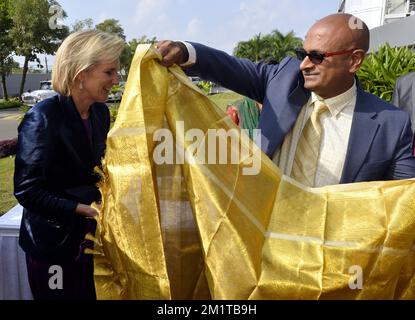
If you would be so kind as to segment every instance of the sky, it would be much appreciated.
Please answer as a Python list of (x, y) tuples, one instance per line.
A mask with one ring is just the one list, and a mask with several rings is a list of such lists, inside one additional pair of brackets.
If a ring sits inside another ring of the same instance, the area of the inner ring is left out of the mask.
[[(248, 40), (259, 33), (266, 34), (276, 29), (284, 33), (293, 30), (298, 37), (304, 37), (308, 29), (316, 20), (329, 14), (337, 12), (340, 0), (210, 0), (206, 1), (194, 0), (62, 0), (57, 0), (69, 16), (62, 23), (70, 27), (76, 20), (91, 18), (96, 25), (106, 19), (118, 19), (125, 32), (127, 41), (145, 35), (149, 38), (155, 37), (159, 40), (185, 40), (199, 42), (231, 53), (238, 42)], [(49, 67), (53, 62), (53, 57), (48, 57)], [(44, 57), (40, 57), (43, 62)]]

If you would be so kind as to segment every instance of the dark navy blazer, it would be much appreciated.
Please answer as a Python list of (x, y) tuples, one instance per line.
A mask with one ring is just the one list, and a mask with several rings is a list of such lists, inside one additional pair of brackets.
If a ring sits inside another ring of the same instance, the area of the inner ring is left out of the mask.
[(107, 134), (110, 126), (110, 118), (109, 111), (106, 105), (101, 103), (94, 103), (90, 109), (90, 115), (92, 130), (92, 146), (89, 139), (80, 115), (71, 98), (58, 95), (41, 102), (34, 106), (25, 116), (18, 129), (18, 143), (15, 163), (14, 184), (14, 195), (24, 208), (20, 231), (19, 243), (26, 253), (37, 258), (71, 260), (78, 254), (80, 244), (83, 240), (89, 224), (86, 218), (74, 213), (78, 203), (89, 204), (100, 199), (100, 194), (96, 184), (100, 178), (94, 172), (94, 167), (99, 166), (105, 151)]
[[(284, 58), (279, 64), (254, 63), (250, 60), (236, 58), (218, 50), (196, 43), (191, 43), (197, 51), (197, 63), (186, 71), (190, 75), (195, 75), (214, 82), (241, 94), (263, 103), (259, 124), (261, 131), (261, 149), (271, 158), (276, 150), (282, 145), (284, 138), (291, 130), (302, 108), (309, 99), (311, 92), (304, 88), (304, 80), (299, 67), (300, 61), (291, 57)], [(415, 159), (411, 154), (412, 140), (411, 124), (409, 114), (371, 94), (367, 93), (358, 85), (356, 103), (345, 162), (340, 183), (415, 178)]]

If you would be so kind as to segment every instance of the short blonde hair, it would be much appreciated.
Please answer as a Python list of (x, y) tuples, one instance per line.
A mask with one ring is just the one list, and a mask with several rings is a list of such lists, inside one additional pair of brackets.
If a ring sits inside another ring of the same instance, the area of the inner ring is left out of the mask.
[(52, 85), (54, 90), (60, 94), (68, 97), (71, 93), (70, 89), (79, 73), (95, 65), (102, 63), (110, 62), (118, 60), (124, 48), (125, 41), (118, 36), (98, 30), (82, 30), (71, 34), (66, 38), (58, 49), (52, 71)]

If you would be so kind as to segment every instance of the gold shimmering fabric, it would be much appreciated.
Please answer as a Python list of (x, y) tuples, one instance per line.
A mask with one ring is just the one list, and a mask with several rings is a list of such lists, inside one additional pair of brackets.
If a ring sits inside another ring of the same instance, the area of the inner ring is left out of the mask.
[[(415, 259), (414, 250), (415, 228), (415, 180), (362, 183), (314, 188), (307, 188), (286, 176), (236, 128), (232, 121), (193, 85), (178, 67), (167, 69), (158, 64), (159, 54), (152, 46), (142, 45), (137, 48), (116, 122), (108, 137), (101, 189), (103, 200), (95, 241), (95, 282), (98, 299), (398, 299), (415, 299)], [(227, 164), (220, 164), (216, 154), (214, 161), (193, 161), (208, 158), (209, 154), (199, 155), (194, 151), (197, 138), (209, 145), (209, 129), (223, 129), (229, 133), (228, 140), (236, 141), (244, 156), (236, 164), (229, 164), (234, 151), (232, 144), (210, 145), (209, 151), (229, 150)], [(161, 147), (173, 141), (175, 149), (173, 155)], [(175, 164), (156, 164), (155, 159), (175, 159)], [(247, 175), (255, 171), (255, 164), (259, 164), (257, 174)]]

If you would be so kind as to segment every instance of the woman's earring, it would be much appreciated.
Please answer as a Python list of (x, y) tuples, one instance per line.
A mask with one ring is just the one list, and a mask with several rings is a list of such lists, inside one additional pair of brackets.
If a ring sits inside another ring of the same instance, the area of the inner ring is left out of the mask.
[(80, 81), (79, 89), (82, 90), (84, 89), (83, 80)]

